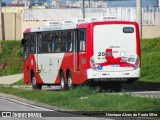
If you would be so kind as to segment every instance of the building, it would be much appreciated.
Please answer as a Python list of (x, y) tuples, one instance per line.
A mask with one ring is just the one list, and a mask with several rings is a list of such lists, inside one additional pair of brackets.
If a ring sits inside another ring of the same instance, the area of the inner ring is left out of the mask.
[(12, 0), (12, 4), (16, 5), (20, 5), (31, 6), (29, 5), (34, 6), (39, 6), (46, 5), (47, 1), (48, 0)]
[(25, 4), (30, 1), (28, 0), (12, 0), (12, 4)]

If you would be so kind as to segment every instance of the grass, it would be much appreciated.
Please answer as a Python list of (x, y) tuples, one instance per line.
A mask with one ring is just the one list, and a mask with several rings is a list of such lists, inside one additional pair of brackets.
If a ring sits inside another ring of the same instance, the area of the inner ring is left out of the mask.
[(22, 54), (21, 41), (3, 41), (3, 48), (1, 52), (0, 53), (0, 76), (2, 76), (14, 74), (22, 73)]
[[(24, 85), (24, 83), (23, 79), (20, 80), (12, 84), (11, 85), (11, 86), (16, 85)], [(27, 83), (27, 85), (28, 85), (28, 84)]]
[(36, 91), (17, 89), (2, 87), (0, 87), (0, 91), (3, 91), (3, 93), (11, 94), (27, 99), (47, 104), (54, 106), (72, 109), (73, 110), (79, 110), (98, 111), (160, 111), (160, 98), (144, 98), (132, 96), (128, 94), (120, 95), (108, 93), (97, 93), (96, 91), (90, 90), (89, 91), (88, 87), (79, 87), (75, 89), (70, 90), (65, 92), (59, 91)]
[[(142, 56), (141, 61), (142, 59), (142, 68), (141, 75), (142, 79), (141, 79), (142, 81), (144, 76), (145, 77), (145, 81), (156, 82), (160, 82), (160, 66), (159, 68), (160, 64), (160, 38), (155, 38), (153, 39), (145, 39), (141, 41), (141, 46)], [(149, 80), (153, 79), (152, 80), (152, 81)]]

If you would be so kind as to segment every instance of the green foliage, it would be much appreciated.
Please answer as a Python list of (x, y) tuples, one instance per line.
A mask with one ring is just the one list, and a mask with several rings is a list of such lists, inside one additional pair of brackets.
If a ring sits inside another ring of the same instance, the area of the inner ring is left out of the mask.
[(155, 82), (160, 82), (160, 66), (159, 68), (160, 64), (160, 38), (156, 38), (152, 39), (143, 39), (141, 42), (141, 51), (142, 55), (141, 60), (142, 65), (141, 74), (141, 79), (144, 80), (143, 78), (145, 77), (146, 79), (146, 81)]
[(13, 74), (22, 73), (22, 54), (21, 41), (17, 41), (13, 40), (14, 41), (3, 41), (3, 46), (2, 53), (0, 53), (0, 64), (5, 64), (7, 65), (3, 68), (0, 68), (0, 76), (10, 75)]
[(24, 85), (24, 83), (23, 79), (20, 80), (12, 84), (11, 85), (11, 86), (16, 85)]

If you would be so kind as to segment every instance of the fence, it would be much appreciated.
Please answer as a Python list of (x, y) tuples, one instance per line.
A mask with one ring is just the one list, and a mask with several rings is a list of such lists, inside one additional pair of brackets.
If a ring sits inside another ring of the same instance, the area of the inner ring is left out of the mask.
[[(69, 8), (67, 9), (35, 9), (29, 10), (31, 9), (25, 10), (23, 12), (23, 21), (52, 21), (70, 19), (75, 19), (82, 18), (82, 10), (79, 8)], [(86, 12), (85, 14), (86, 18), (99, 17), (107, 16), (111, 17), (115, 17), (117, 21), (118, 20), (131, 21), (136, 21), (136, 8), (134, 7), (112, 7), (110, 8), (86, 8)], [(160, 25), (160, 8), (158, 7), (145, 7), (147, 8), (142, 8), (142, 24), (145, 25)]]

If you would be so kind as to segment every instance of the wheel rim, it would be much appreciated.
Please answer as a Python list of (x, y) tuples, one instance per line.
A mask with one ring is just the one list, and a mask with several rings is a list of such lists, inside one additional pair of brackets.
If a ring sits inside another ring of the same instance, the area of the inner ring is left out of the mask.
[(32, 85), (35, 86), (36, 84), (36, 80), (34, 75), (32, 78)]
[(68, 75), (68, 80), (67, 78), (68, 83), (68, 87), (71, 88), (72, 86), (72, 80), (70, 72)]
[(64, 87), (64, 78), (62, 72), (61, 74), (61, 88), (63, 91)]

